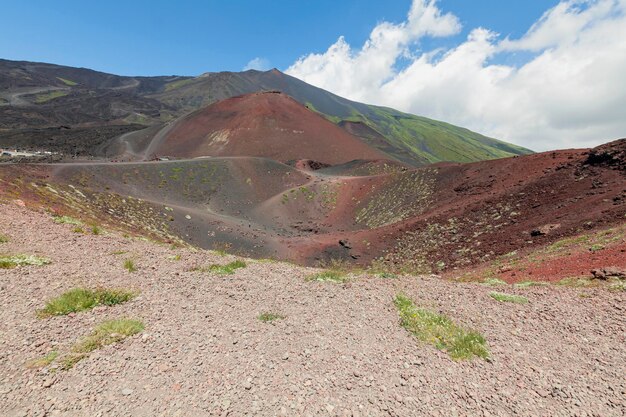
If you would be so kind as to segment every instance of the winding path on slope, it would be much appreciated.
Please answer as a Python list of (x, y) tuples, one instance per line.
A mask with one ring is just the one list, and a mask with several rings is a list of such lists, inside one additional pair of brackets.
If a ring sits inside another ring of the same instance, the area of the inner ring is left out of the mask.
[(69, 90), (68, 87), (51, 87), (32, 87), (20, 88), (7, 91), (0, 93), (0, 97), (1, 97), (8, 101), (5, 103), (0, 103), (0, 106), (9, 106), (24, 107), (31, 106), (34, 104), (30, 102), (21, 98), (22, 96), (35, 94), (61, 90)]

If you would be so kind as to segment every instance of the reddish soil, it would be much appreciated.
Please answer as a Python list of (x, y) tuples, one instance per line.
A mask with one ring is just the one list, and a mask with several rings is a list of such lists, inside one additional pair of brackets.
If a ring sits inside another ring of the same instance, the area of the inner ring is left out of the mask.
[[(492, 260), (497, 256), (517, 250), (542, 246), (564, 237), (612, 225), (624, 223), (626, 214), (626, 174), (618, 163), (588, 163), (589, 150), (565, 150), (499, 160), (421, 169), (395, 175), (395, 179), (367, 194), (374, 200), (377, 193), (387, 200), (400, 197), (407, 192), (399, 187), (397, 195), (388, 192), (408, 176), (416, 172), (427, 172), (432, 179), (432, 186), (423, 192), (433, 193), (424, 212), (382, 227), (357, 233), (353, 238), (353, 252), (371, 259), (377, 253), (391, 249), (386, 258), (388, 265), (400, 265), (417, 258), (424, 259), (431, 269), (438, 263), (444, 264), (443, 269), (458, 268)], [(595, 149), (592, 154), (610, 152), (617, 154), (626, 147), (625, 139)], [(389, 241), (397, 243), (390, 248)]]
[[(299, 160), (295, 168), (269, 159), (248, 157), (213, 158), (164, 162), (118, 164), (102, 163), (0, 167), (0, 191), (6, 196), (40, 203), (74, 215), (95, 217), (106, 223), (143, 230), (170, 240), (175, 238), (206, 248), (218, 248), (248, 256), (284, 259), (309, 265), (333, 259), (365, 265), (375, 261), (392, 270), (459, 273), (477, 265), (489, 265), (501, 256), (512, 252), (529, 253), (561, 239), (623, 224), (626, 218), (626, 176), (622, 163), (625, 139), (591, 150), (566, 150), (470, 164), (444, 164), (410, 170), (400, 164), (382, 160), (357, 161), (316, 170), (323, 163)], [(291, 100), (276, 94), (262, 94), (257, 97), (277, 97), (281, 100)], [(589, 269), (586, 262), (570, 272)], [(593, 254), (601, 257), (604, 249)]]
[(149, 153), (154, 154), (185, 158), (204, 156), (247, 156), (266, 157), (282, 162), (304, 159), (310, 159), (325, 164), (338, 164), (357, 159), (392, 159), (388, 155), (366, 144), (362, 141), (299, 103), (285, 94), (271, 92), (250, 94), (224, 100), (208, 106), (179, 120), (161, 137), (156, 136), (157, 144), (151, 144)]
[(597, 251), (581, 251), (540, 262), (533, 263), (522, 268), (506, 268), (498, 274), (498, 278), (511, 283), (525, 281), (543, 281), (556, 282), (566, 278), (591, 277), (591, 270), (606, 267), (617, 267), (626, 271), (626, 242), (622, 242), (613, 247)]

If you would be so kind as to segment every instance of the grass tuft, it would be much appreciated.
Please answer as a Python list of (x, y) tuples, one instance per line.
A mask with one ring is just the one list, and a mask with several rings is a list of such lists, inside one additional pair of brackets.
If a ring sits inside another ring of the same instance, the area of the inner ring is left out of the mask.
[(128, 270), (128, 272), (132, 273), (137, 271), (138, 270), (133, 260), (131, 259), (126, 259), (124, 262), (124, 268)]
[(258, 316), (258, 319), (263, 322), (272, 322), (276, 320), (281, 320), (286, 318), (287, 317), (278, 313), (266, 312)]
[(144, 325), (141, 321), (129, 319), (117, 319), (103, 322), (95, 328), (93, 332), (72, 347), (72, 352), (61, 359), (61, 369), (68, 370), (81, 360), (85, 358), (91, 352), (104, 346), (116, 343), (128, 337), (139, 333), (144, 329)]
[(71, 369), (74, 365), (87, 356), (84, 354), (71, 354), (64, 357), (60, 360), (62, 370), (67, 370)]
[(525, 281), (514, 284), (515, 287), (520, 288), (526, 288), (536, 286), (546, 286), (550, 285), (546, 282), (526, 281)]
[(38, 315), (41, 317), (57, 316), (91, 309), (98, 305), (103, 305), (110, 306), (120, 304), (128, 301), (135, 297), (138, 293), (120, 289), (98, 289), (94, 290), (79, 288), (75, 288), (64, 293), (58, 297), (49, 301), (43, 309), (38, 311)]
[(9, 240), (9, 238), (5, 235), (0, 233), (0, 244), (3, 243), (7, 243)]
[(343, 272), (335, 270), (328, 270), (311, 275), (306, 278), (306, 281), (333, 282), (334, 283), (344, 283), (348, 281), (348, 278)]
[(100, 235), (103, 233), (103, 229), (101, 228), (97, 225), (92, 225), (91, 228), (91, 233), (94, 235)]
[(40, 358), (31, 360), (26, 363), (26, 367), (31, 368), (41, 368), (45, 367), (54, 361), (58, 356), (58, 351), (54, 350), (44, 356)]
[(598, 283), (592, 280), (587, 277), (568, 277), (556, 282), (556, 285), (575, 288), (588, 287), (598, 286)]
[(496, 292), (490, 292), (489, 296), (494, 299), (500, 302), (508, 302), (520, 304), (525, 304), (529, 302), (529, 300), (525, 297), (521, 296), (502, 293)]
[(456, 325), (452, 320), (445, 316), (425, 309), (416, 308), (412, 300), (403, 295), (396, 295), (394, 303), (400, 314), (401, 320), (401, 325), (421, 341), (434, 345), (437, 349), (444, 350), (455, 360), (471, 359), (475, 356), (485, 359), (489, 357), (489, 353), (486, 341), (480, 333), (470, 330), (466, 330)]
[(86, 337), (72, 348), (73, 352), (78, 353), (88, 353), (107, 345), (115, 343), (140, 332), (144, 329), (144, 325), (141, 321), (129, 319), (117, 319), (103, 322), (95, 328), (91, 335)]
[(494, 278), (487, 278), (480, 284), (487, 286), (493, 286), (506, 285), (508, 284), (504, 281), (500, 279)]
[(5, 255), (0, 257), (0, 269), (9, 269), (17, 267), (30, 265), (35, 266), (42, 266), (51, 263), (49, 259), (32, 255)]

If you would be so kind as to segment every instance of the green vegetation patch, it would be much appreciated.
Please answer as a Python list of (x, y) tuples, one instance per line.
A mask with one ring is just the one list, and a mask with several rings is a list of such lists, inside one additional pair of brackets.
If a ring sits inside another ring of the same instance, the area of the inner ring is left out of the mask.
[(130, 319), (118, 319), (106, 321), (97, 326), (91, 334), (73, 346), (72, 353), (62, 359), (62, 369), (66, 370), (71, 368), (78, 362), (87, 356), (87, 354), (104, 346), (119, 342), (133, 335), (140, 333), (145, 327), (141, 321)]
[(47, 102), (60, 97), (67, 96), (69, 93), (65, 91), (58, 90), (42, 94), (38, 94), (35, 98), (35, 102), (38, 104), (46, 103)]
[(402, 326), (423, 342), (434, 345), (437, 349), (444, 350), (455, 360), (471, 359), (475, 356), (485, 359), (489, 357), (489, 353), (485, 338), (477, 331), (463, 329), (446, 316), (424, 309), (417, 308), (412, 300), (403, 295), (396, 295), (394, 303), (399, 312)]
[(136, 266), (134, 261), (131, 259), (127, 259), (124, 261), (124, 265), (123, 265), (126, 270), (131, 273), (135, 272), (138, 270)]
[(59, 296), (49, 301), (43, 309), (38, 311), (39, 317), (46, 317), (64, 315), (71, 313), (89, 310), (99, 305), (103, 305), (110, 306), (120, 304), (128, 301), (135, 297), (137, 293), (132, 291), (117, 289), (98, 289), (94, 290), (81, 288), (76, 288), (66, 292)]
[(69, 216), (55, 216), (53, 219), (55, 223), (62, 224), (68, 224), (77, 226), (81, 226), (83, 224), (81, 221), (76, 219)]
[(487, 286), (493, 286), (506, 285), (508, 284), (504, 281), (500, 279), (496, 278), (487, 278), (480, 284)]
[(597, 286), (598, 282), (591, 279), (583, 276), (584, 277), (568, 277), (561, 280), (556, 283), (557, 285), (576, 288), (589, 287)]
[(189, 78), (187, 79), (183, 79), (170, 82), (165, 85), (165, 92), (170, 91), (181, 87), (191, 83), (196, 79), (193, 78)]
[(515, 295), (497, 292), (490, 292), (489, 296), (494, 299), (500, 302), (508, 302), (520, 304), (525, 304), (529, 302), (527, 298), (522, 296)]
[(26, 367), (31, 368), (42, 368), (47, 366), (53, 362), (58, 356), (58, 351), (54, 350), (43, 356), (43, 357), (31, 360), (26, 363)]
[(305, 281), (333, 282), (331, 283), (344, 283), (348, 281), (348, 277), (344, 272), (336, 270), (327, 270), (308, 276)]
[(61, 81), (65, 84), (69, 86), (76, 86), (78, 83), (71, 80), (65, 79), (60, 77), (56, 77), (57, 79)]
[(546, 282), (528, 281), (525, 281), (514, 284), (515, 287), (520, 288), (526, 288), (536, 286), (546, 286), (550, 285)]
[(21, 254), (17, 255), (0, 255), (0, 269), (7, 269), (24, 266), (42, 266), (51, 263), (51, 262), (48, 258), (40, 257), (33, 255), (26, 255)]
[(422, 213), (431, 205), (434, 186), (435, 171), (427, 169), (423, 169), (409, 172), (390, 175), (385, 186), (374, 192), (370, 193), (371, 197), (366, 205), (362, 205), (356, 214), (355, 221), (364, 224), (371, 228), (379, 227), (398, 222)]
[(9, 240), (9, 238), (5, 235), (0, 233), (0, 244), (3, 243), (7, 243)]
[(260, 314), (258, 317), (259, 320), (263, 322), (272, 322), (276, 320), (281, 320), (287, 318), (283, 315), (278, 313), (267, 312)]
[(195, 269), (204, 272), (208, 272), (221, 275), (230, 275), (234, 274), (237, 269), (245, 268), (247, 266), (245, 262), (240, 260), (236, 260), (225, 265), (215, 264), (211, 265), (207, 268), (198, 268)]

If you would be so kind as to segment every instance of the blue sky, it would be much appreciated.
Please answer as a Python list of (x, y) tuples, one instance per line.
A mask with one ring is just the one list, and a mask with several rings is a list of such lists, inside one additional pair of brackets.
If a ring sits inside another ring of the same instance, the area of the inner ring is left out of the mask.
[(205, 72), (238, 71), (251, 66), (262, 70), (275, 67), (318, 87), (360, 102), (382, 105), (462, 126), (478, 132), (536, 150), (594, 146), (626, 135), (626, 0), (542, 0), (520, 1), (484, 0), (261, 0), (186, 0), (172, 1), (154, 0), (98, 1), (72, 0), (5, 1), (1, 8), (0, 49), (1, 58), (48, 62), (84, 67), (122, 75), (198, 75)]
[[(31, 0), (3, 2), (0, 35), (0, 58), (40, 61), (90, 68), (125, 75), (196, 75), (206, 71), (241, 70), (251, 59), (262, 58), (267, 66), (285, 69), (301, 56), (314, 52), (322, 52), (342, 34), (351, 45), (361, 45), (368, 37), (373, 26), (384, 20), (396, 23), (403, 21), (411, 4), (411, 0), (329, 0), (303, 1), (289, 0), (255, 1), (249, 0), (157, 1), (62, 1)], [(506, 2), (495, 0), (442, 0), (438, 3), (443, 12), (453, 12), (464, 26), (460, 34), (443, 39), (424, 39), (422, 47), (448, 46), (465, 37), (472, 28), (484, 26), (505, 35), (521, 36), (544, 11), (555, 5), (555, 1)]]

